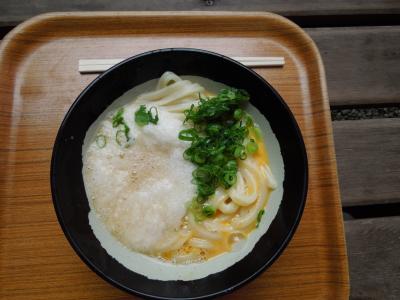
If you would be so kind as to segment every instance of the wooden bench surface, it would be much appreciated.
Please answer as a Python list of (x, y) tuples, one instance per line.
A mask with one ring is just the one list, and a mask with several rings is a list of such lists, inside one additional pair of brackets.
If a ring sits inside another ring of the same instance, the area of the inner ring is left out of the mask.
[(393, 203), (399, 202), (400, 192), (400, 118), (389, 118), (387, 119), (375, 119), (348, 121), (337, 121), (333, 122), (334, 135), (338, 168), (340, 176), (340, 181), (342, 204), (346, 206)]
[[(284, 15), (300, 23), (314, 28), (304, 28), (318, 46), (325, 65), (331, 106), (336, 108), (371, 107), (391, 105), (400, 106), (400, 1), (394, 0), (383, 1), (331, 0), (302, 1), (292, 0), (287, 1), (279, 0), (266, 1), (256, 0), (241, 1), (237, 0), (221, 0), (209, 1), (213, 6), (206, 6), (204, 1), (198, 0), (174, 1), (157, 0), (137, 1), (86, 1), (72, 0), (63, 2), (47, 0), (20, 1), (10, 0), (1, 0), (0, 5), (0, 27), (9, 28), (37, 14), (53, 11), (108, 10), (202, 10), (271, 11)], [(400, 252), (400, 216), (390, 216), (393, 212), (385, 212), (385, 207), (399, 211), (400, 199), (400, 118), (383, 118), (377, 119), (334, 121), (333, 126), (343, 207), (358, 210), (370, 210), (368, 217), (374, 214), (373, 209), (378, 205), (383, 213), (374, 218), (359, 218), (361, 213), (354, 219), (345, 221), (345, 227), (349, 259), (352, 299), (400, 299), (400, 260), (397, 256)], [(369, 25), (390, 23), (390, 26), (363, 26), (341, 27), (343, 18), (349, 23), (358, 22)], [(318, 27), (324, 25), (325, 18), (329, 18), (330, 27)]]
[(186, 10), (190, 11), (197, 10), (244, 11), (268, 11), (277, 13), (286, 16), (310, 16), (323, 15), (338, 16), (342, 15), (346, 16), (353, 15), (377, 15), (400, 14), (400, 2), (395, 0), (378, 1), (370, 0), (361, 1), (357, 0), (304, 0), (300, 2), (297, 0), (271, 0), (267, 1), (261, 0), (212, 0), (207, 2), (213, 5), (206, 5), (207, 1), (197, 0), (149, 0), (137, 1), (127, 0), (119, 1), (97, 0), (86, 1), (76, 0), (63, 1), (45, 0), (15, 1), (16, 0), (2, 0), (0, 3), (0, 25), (6, 26), (11, 24), (14, 25), (35, 15), (46, 12), (57, 11), (102, 11), (131, 10), (135, 11), (140, 10)]

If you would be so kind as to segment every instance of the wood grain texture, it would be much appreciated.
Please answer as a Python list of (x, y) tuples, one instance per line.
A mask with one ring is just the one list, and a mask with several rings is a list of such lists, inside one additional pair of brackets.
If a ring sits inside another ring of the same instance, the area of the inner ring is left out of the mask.
[(306, 29), (319, 48), (326, 68), (330, 105), (349, 105), (395, 103), (400, 103), (400, 86), (398, 82), (400, 75), (399, 61), (400, 57), (400, 26), (383, 26), (379, 27), (360, 27), (320, 28)]
[(349, 206), (400, 202), (400, 119), (396, 118), (378, 119), (347, 121), (337, 121), (333, 122), (334, 135), (339, 175), (342, 200), (343, 206)]
[(61, 1), (47, 0), (24, 0), (20, 1), (10, 0), (2, 0), (0, 3), (0, 26), (4, 26), (15, 25), (29, 18), (42, 13), (52, 12), (79, 11), (151, 11), (176, 10), (197, 11), (201, 10), (218, 11), (268, 11), (280, 14), (286, 16), (310, 16), (325, 15), (398, 14), (400, 13), (400, 2), (395, 0), (376, 1), (370, 0), (361, 1), (357, 0), (303, 0), (299, 6), (299, 0), (271, 0), (267, 1), (263, 0), (215, 0), (212, 6), (207, 6), (203, 0), (126, 0), (119, 1), (95, 0), (82, 1), (78, 0)]
[(398, 257), (400, 252), (400, 245), (399, 241), (400, 231), (400, 215), (394, 217), (378, 218), (346, 221), (345, 224), (351, 283), (351, 294), (350, 299), (398, 299), (400, 292), (400, 278), (399, 274), (400, 266), (400, 261)]
[(284, 98), (296, 116), (305, 140), (309, 162), (309, 192), (303, 218), (293, 239), (281, 257), (257, 279), (227, 297), (234, 299), (276, 299), (325, 298), (344, 299), (348, 297), (348, 271), (330, 117), (323, 66), (318, 51), (310, 38), (299, 28), (285, 19), (272, 14), (196, 13), (106, 13), (56, 14), (40, 16), (18, 27), (5, 38), (0, 49), (0, 73), (4, 77), (0, 90), (0, 154), (0, 179), (0, 236), (2, 243), (0, 258), (0, 296), (9, 299), (23, 299), (28, 292), (30, 299), (130, 299), (130, 296), (109, 285), (90, 271), (71, 249), (62, 233), (53, 210), (49, 185), (49, 164), (54, 138), (64, 114), (82, 89), (94, 79), (95, 75), (79, 75), (77, 67), (78, 59), (124, 57), (152, 49), (167, 47), (199, 47), (232, 56), (286, 56), (285, 68), (257, 68), (257, 72), (271, 82)]

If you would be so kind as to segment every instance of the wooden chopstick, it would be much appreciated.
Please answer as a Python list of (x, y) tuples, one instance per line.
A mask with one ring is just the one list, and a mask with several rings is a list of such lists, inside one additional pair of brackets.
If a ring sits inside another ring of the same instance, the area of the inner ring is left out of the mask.
[[(125, 59), (79, 59), (79, 72), (83, 74), (86, 73), (99, 73), (103, 72), (124, 60)], [(284, 57), (232, 57), (232, 59), (236, 60), (249, 67), (280, 67), (284, 65), (285, 61)]]

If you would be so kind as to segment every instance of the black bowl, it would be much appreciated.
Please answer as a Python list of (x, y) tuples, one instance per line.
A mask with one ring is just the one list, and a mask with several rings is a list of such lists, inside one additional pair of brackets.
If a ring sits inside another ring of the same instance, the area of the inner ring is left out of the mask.
[[(236, 61), (222, 55), (202, 50), (173, 48), (151, 51), (130, 58), (118, 64), (94, 80), (79, 96), (67, 113), (61, 125), (54, 144), (51, 168), (51, 184), (53, 200), (58, 219), (65, 235), (76, 252), (89, 267), (104, 279), (123, 290), (142, 296), (162, 299), (169, 298), (196, 299), (224, 294), (229, 292), (254, 278), (274, 262), (290, 241), (300, 220), (306, 200), (308, 172), (306, 151), (298, 125), (288, 107), (276, 91), (262, 78), (254, 72)], [(82, 176), (82, 146), (85, 135), (89, 127), (106, 108), (118, 97), (135, 86), (154, 78), (158, 78), (166, 69), (180, 75), (195, 75), (205, 77), (234, 87), (246, 89), (251, 94), (251, 102), (267, 118), (280, 145), (285, 168), (284, 189), (283, 198), (278, 212), (267, 232), (257, 243), (253, 250), (246, 257), (227, 269), (202, 279), (190, 281), (165, 281), (151, 280), (126, 268), (107, 254), (91, 230), (88, 219), (89, 207)]]

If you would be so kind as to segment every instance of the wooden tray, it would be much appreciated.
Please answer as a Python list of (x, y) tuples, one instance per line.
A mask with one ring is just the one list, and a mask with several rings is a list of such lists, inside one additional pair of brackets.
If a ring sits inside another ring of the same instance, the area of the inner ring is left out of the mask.
[(168, 47), (191, 47), (207, 49), (231, 56), (284, 56), (286, 60), (285, 68), (259, 68), (255, 70), (270, 82), (284, 98), (294, 113), (304, 135), (309, 161), (309, 190), (307, 203), (301, 223), (293, 239), (284, 253), (269, 269), (256, 279), (227, 297), (235, 299), (348, 298), (349, 291), (347, 261), (330, 116), (323, 65), (315, 44), (299, 27), (282, 17), (270, 13), (142, 12), (121, 12), (97, 13), (55, 13), (38, 16), (20, 25), (7, 35), (0, 47), (0, 134), (1, 138), (0, 149), (0, 296), (5, 299), (130, 299), (129, 295), (111, 286), (89, 270), (70, 247), (57, 221), (52, 202), (49, 183), (50, 158), (54, 139), (64, 114), (83, 88), (94, 79), (97, 75), (79, 75), (78, 70), (78, 58), (122, 58), (152, 49)]

